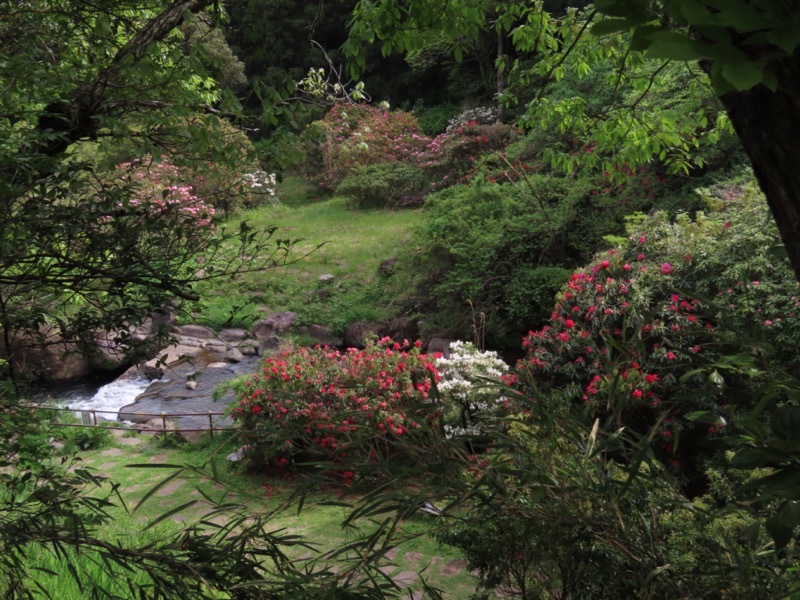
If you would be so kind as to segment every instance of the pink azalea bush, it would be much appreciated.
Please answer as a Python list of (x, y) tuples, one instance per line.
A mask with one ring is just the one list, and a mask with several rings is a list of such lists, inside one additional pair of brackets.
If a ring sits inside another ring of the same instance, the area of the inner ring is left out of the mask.
[(384, 461), (402, 454), (402, 446), (431, 430), (427, 425), (439, 420), (440, 410), (431, 397), (431, 390), (440, 377), (435, 364), (435, 356), (420, 353), (421, 343), (398, 343), (385, 338), (361, 350), (352, 348), (344, 352), (326, 347), (301, 348), (265, 359), (259, 371), (244, 382), (238, 403), (233, 406), (231, 414), (241, 426), (254, 454), (275, 466), (290, 467), (301, 461), (326, 461), (340, 465), (343, 473), (352, 473), (347, 467)]
[(156, 219), (169, 215), (186, 225), (200, 229), (213, 230), (213, 218), (216, 210), (195, 194), (193, 186), (185, 183), (179, 168), (170, 162), (167, 157), (163, 156), (158, 161), (150, 158), (123, 163), (117, 166), (115, 176), (117, 183), (132, 190), (126, 205), (141, 211), (142, 219)]

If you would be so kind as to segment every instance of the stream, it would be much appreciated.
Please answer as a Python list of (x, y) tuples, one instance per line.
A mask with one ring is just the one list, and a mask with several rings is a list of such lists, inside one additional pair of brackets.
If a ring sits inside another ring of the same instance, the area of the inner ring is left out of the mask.
[(93, 378), (52, 386), (35, 387), (31, 392), (30, 399), (35, 404), (47, 403), (80, 411), (93, 410), (97, 411), (98, 418), (109, 420), (116, 420), (120, 408), (133, 402), (136, 397), (145, 391), (152, 381), (141, 377), (133, 377), (128, 379), (117, 379), (107, 382), (105, 378)]

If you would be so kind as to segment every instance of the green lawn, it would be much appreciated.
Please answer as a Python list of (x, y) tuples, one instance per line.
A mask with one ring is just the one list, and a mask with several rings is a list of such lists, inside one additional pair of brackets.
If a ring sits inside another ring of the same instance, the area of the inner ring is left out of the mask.
[[(348, 323), (362, 319), (377, 319), (391, 316), (392, 292), (385, 277), (378, 272), (381, 262), (410, 248), (413, 228), (422, 220), (421, 210), (356, 210), (349, 206), (346, 197), (314, 198), (312, 189), (297, 178), (288, 177), (278, 189), (281, 204), (268, 205), (237, 214), (233, 221), (247, 220), (256, 228), (277, 227), (275, 238), (298, 240), (291, 257), (292, 263), (283, 267), (244, 275), (235, 280), (209, 283), (198, 287), (203, 299), (193, 310), (196, 319), (213, 326), (247, 326), (267, 312), (290, 310), (298, 314), (298, 325), (322, 324), (327, 326), (336, 334), (340, 334)], [(319, 277), (325, 274), (333, 275), (333, 280), (327, 283), (320, 282)], [(325, 298), (315, 292), (325, 288)]]
[[(301, 536), (314, 547), (314, 552), (298, 545), (287, 549), (287, 554), (301, 562), (312, 560), (329, 550), (341, 548), (354, 538), (356, 530), (341, 527), (350, 510), (342, 506), (329, 504), (347, 500), (339, 488), (318, 490), (307, 497), (299, 514), (296, 502), (289, 501), (295, 486), (291, 480), (250, 475), (224, 458), (235, 446), (233, 442), (220, 447), (217, 443), (205, 441), (198, 444), (172, 447), (148, 436), (129, 436), (113, 437), (111, 443), (100, 449), (81, 453), (81, 460), (72, 467), (87, 468), (119, 485), (126, 508), (113, 509), (114, 521), (102, 530), (104, 538), (134, 545), (157, 540), (159, 536), (172, 533), (182, 526), (205, 519), (223, 527), (229, 520), (224, 512), (214, 513), (202, 495), (243, 505), (252, 513), (270, 514), (270, 530), (283, 530), (281, 533)], [(443, 590), (445, 598), (466, 600), (474, 591), (477, 581), (465, 568), (465, 564), (457, 550), (443, 546), (426, 534), (434, 517), (421, 515), (404, 522), (400, 537), (411, 538), (389, 552), (381, 571), (402, 583), (405, 593), (420, 588), (420, 573), (429, 584)], [(63, 563), (49, 552), (39, 551), (29, 563), (30, 568), (45, 568), (60, 575), (37, 574), (36, 580), (55, 597), (66, 600), (85, 598), (85, 594), (65, 571)], [(117, 583), (91, 564), (91, 555), (77, 561), (111, 590)], [(175, 468), (134, 467), (138, 465), (185, 465), (189, 467), (182, 475), (159, 487)], [(193, 505), (177, 512), (150, 529), (144, 528), (165, 513), (193, 501)], [(205, 466), (204, 473), (210, 473), (212, 462), (219, 478), (215, 482), (191, 468)], [(365, 519), (356, 524), (357, 529), (370, 531), (375, 523)], [(323, 559), (323, 564), (336, 568), (337, 564)], [(121, 588), (116, 592), (125, 597)]]

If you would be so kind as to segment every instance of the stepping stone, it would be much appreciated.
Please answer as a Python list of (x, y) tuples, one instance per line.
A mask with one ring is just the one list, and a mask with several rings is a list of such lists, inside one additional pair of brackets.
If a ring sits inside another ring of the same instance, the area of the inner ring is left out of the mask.
[(463, 570), (467, 567), (467, 561), (462, 559), (458, 559), (448, 562), (442, 569), (442, 573), (448, 576), (452, 576), (458, 573)]
[(420, 553), (416, 552), (407, 552), (403, 557), (404, 561), (412, 562), (417, 561), (423, 557), (424, 556)]
[(397, 557), (399, 550), (399, 548), (395, 547), (387, 551), (384, 556), (388, 560), (393, 560)]
[(127, 438), (120, 438), (116, 441), (121, 444), (127, 446), (137, 446), (142, 443), (142, 439), (137, 437), (129, 437)]
[(158, 454), (160, 455), (155, 455), (151, 457), (150, 456), (149, 462), (154, 463), (162, 463), (166, 462), (169, 458), (169, 456), (165, 454)]
[(407, 587), (415, 583), (418, 579), (418, 575), (413, 571), (405, 571), (392, 578), (395, 584), (396, 584), (400, 587)]
[(182, 523), (185, 521), (185, 517), (183, 515), (179, 514), (176, 514), (172, 516), (172, 518), (173, 520), (178, 523)]
[(110, 448), (100, 452), (101, 457), (102, 456), (121, 456), (126, 453), (121, 449), (119, 448)]
[(183, 485), (184, 481), (172, 481), (157, 491), (157, 496), (168, 496), (174, 492)]
[(99, 469), (109, 469), (117, 466), (117, 462), (108, 462), (96, 467)]

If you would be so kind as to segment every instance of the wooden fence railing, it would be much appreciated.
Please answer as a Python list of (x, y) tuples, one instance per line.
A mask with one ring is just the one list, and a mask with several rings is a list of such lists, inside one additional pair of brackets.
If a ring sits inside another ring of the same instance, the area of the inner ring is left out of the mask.
[[(124, 411), (129, 415), (153, 417), (161, 419), (161, 428), (156, 430), (150, 429), (148, 431), (156, 431), (165, 435), (169, 433), (192, 432), (210, 432), (210, 436), (214, 437), (214, 432), (239, 430), (237, 427), (221, 427), (215, 426), (213, 417), (225, 415), (225, 412), (185, 413), (149, 413)], [(128, 431), (143, 431), (142, 423), (130, 425), (108, 425), (98, 422), (97, 414), (107, 414), (118, 415), (120, 410), (77, 409), (37, 405), (29, 405), (30, 408), (60, 412), (81, 413), (81, 423), (71, 423), (51, 422), (51, 426), (70, 427), (104, 427), (108, 429)], [(208, 427), (196, 428), (168, 427), (168, 420), (176, 417), (208, 417)]]

